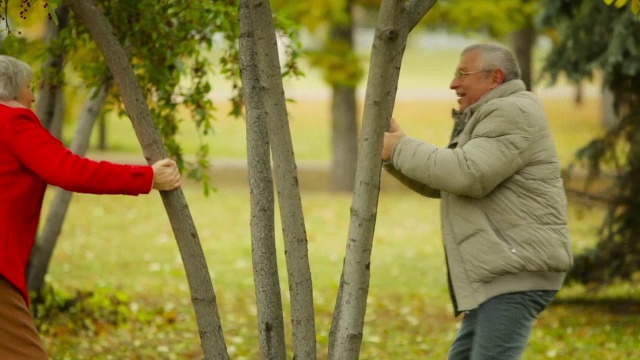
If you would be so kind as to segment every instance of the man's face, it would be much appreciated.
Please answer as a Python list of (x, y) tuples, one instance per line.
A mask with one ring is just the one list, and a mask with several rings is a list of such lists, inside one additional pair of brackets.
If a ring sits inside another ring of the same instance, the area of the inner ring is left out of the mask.
[(458, 97), (459, 111), (463, 111), (470, 106), (475, 103), (485, 94), (497, 86), (494, 70), (483, 68), (483, 64), (480, 52), (471, 50), (462, 55), (453, 80), (450, 85), (451, 89), (455, 90)]

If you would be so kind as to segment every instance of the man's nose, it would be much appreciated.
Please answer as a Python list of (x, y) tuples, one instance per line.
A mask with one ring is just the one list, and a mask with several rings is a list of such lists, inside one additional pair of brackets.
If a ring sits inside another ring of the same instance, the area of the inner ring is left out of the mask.
[(450, 84), (450, 89), (455, 90), (459, 85), (460, 84), (459, 79), (458, 79), (454, 77)]

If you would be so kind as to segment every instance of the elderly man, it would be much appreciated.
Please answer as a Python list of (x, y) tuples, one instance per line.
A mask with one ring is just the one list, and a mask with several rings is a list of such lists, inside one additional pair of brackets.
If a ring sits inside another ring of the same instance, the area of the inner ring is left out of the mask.
[(567, 206), (558, 158), (541, 102), (521, 82), (519, 66), (512, 53), (503, 46), (495, 44), (475, 44), (464, 49), (450, 86), (458, 95), (459, 111), (454, 111), (455, 124), (450, 142), (445, 149), (408, 137), (392, 118), (390, 132), (385, 133), (382, 157), (387, 171), (409, 187), (423, 195), (441, 199), (442, 232), (448, 271), (450, 292), (456, 314), (464, 313), (463, 321), (449, 352), (449, 360), (470, 359), (518, 359), (524, 351), (535, 320), (539, 314), (554, 298), (573, 262), (567, 225)]

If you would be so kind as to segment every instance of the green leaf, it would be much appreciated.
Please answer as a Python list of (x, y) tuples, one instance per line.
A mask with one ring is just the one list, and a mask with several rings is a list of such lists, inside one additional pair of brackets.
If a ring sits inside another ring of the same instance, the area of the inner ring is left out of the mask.
[(626, 5), (627, 1), (628, 0), (616, 0), (615, 3), (614, 7), (620, 8)]

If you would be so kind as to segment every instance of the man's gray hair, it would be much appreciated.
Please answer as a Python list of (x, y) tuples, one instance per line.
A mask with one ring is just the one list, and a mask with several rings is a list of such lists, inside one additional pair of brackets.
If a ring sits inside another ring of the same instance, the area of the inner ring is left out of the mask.
[(32, 71), (30, 66), (26, 63), (13, 57), (6, 55), (0, 55), (0, 100), (8, 101), (9, 100), (17, 100), (21, 90), (21, 87), (30, 82), (32, 78)]
[(471, 45), (464, 49), (462, 53), (463, 54), (473, 51), (477, 51), (481, 53), (482, 68), (486, 70), (501, 69), (505, 72), (505, 82), (516, 79), (520, 79), (521, 75), (521, 71), (516, 59), (512, 52), (506, 47), (502, 45), (493, 43), (487, 44), (477, 44)]

